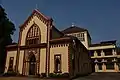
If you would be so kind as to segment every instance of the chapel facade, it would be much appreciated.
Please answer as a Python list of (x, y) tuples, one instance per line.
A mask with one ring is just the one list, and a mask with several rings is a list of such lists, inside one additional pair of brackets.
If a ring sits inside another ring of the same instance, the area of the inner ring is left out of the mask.
[(5, 69), (5, 73), (9, 71), (14, 71), (19, 73), (23, 75), (36, 75), (44, 73), (45, 74), (48, 76), (50, 72), (51, 73), (62, 74), (67, 73), (71, 76), (73, 76), (77, 74), (86, 74), (91, 73), (91, 63), (87, 48), (75, 37), (71, 36), (66, 36), (56, 28), (53, 24), (53, 19), (45, 16), (37, 10), (35, 9), (32, 13), (24, 23), (24, 24), (20, 26), (19, 36), (18, 43), (6, 46), (7, 54)]

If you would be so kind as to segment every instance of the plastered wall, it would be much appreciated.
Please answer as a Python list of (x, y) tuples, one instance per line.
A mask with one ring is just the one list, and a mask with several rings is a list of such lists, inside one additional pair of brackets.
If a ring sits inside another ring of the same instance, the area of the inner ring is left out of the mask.
[(9, 71), (8, 70), (10, 57), (14, 57), (13, 68), (14, 69), (15, 69), (15, 65), (16, 61), (17, 50), (13, 50), (15, 51), (7, 51), (7, 56), (6, 61), (5, 72)]
[(53, 73), (54, 71), (54, 55), (59, 54), (61, 54), (61, 69), (62, 73), (68, 72), (68, 46), (63, 46), (59, 47), (55, 46), (57, 47), (51, 47), (50, 50), (50, 73)]

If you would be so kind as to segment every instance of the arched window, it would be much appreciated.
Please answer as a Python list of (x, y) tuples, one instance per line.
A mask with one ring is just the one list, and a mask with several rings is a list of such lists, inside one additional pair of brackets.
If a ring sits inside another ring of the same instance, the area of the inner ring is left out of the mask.
[(33, 25), (32, 25), (27, 34), (26, 41), (26, 45), (37, 44), (41, 43), (40, 42), (40, 31), (39, 27), (35, 24)]

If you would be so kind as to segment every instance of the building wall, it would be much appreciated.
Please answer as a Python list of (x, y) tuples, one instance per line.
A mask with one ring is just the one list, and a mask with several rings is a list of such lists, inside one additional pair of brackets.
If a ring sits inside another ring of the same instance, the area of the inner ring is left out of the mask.
[(84, 46), (80, 45), (79, 48), (80, 46), (79, 51), (80, 49), (79, 54), (79, 58), (78, 56), (79, 62), (79, 73), (82, 74), (87, 74), (92, 72), (91, 64), (90, 57), (88, 54), (88, 51)]
[(56, 45), (51, 45), (50, 52), (50, 73), (54, 73), (54, 55), (59, 54), (61, 54), (61, 69), (62, 73), (66, 73), (67, 72), (68, 73), (69, 72), (68, 67), (68, 46), (70, 45), (66, 44), (54, 44)]
[[(88, 43), (88, 35), (87, 31), (83, 31), (85, 32), (80, 32), (67, 34), (67, 35), (71, 35), (78, 38), (84, 46), (88, 49), (89, 48)], [(82, 34), (80, 33), (84, 33), (84, 41), (80, 40), (80, 37), (76, 35), (78, 34)]]
[(88, 48), (89, 50), (89, 46), (91, 45), (91, 38), (88, 32), (86, 30), (87, 38)]
[(18, 70), (20, 74), (22, 74), (23, 64), (24, 54), (24, 50), (20, 50), (19, 61)]
[(41, 43), (46, 43), (47, 39), (47, 26), (40, 20), (39, 19), (37, 16), (34, 16), (29, 22), (23, 30), (22, 33), (21, 42), (21, 46), (25, 45), (25, 44), (27, 33), (31, 26), (35, 23), (39, 26), (41, 34)]
[(88, 41), (88, 35), (86, 30), (84, 33), (85, 41), (83, 42), (81, 41), (86, 48), (88, 49), (89, 48)]
[[(69, 73), (73, 76), (77, 75), (77, 74), (81, 75), (91, 73), (92, 71), (90, 57), (88, 54), (88, 51), (87, 50), (82, 43), (77, 43), (77, 47), (74, 47), (71, 43), (70, 47), (69, 51), (70, 49), (70, 55), (71, 53), (70, 58), (70, 72), (72, 73)], [(74, 63), (75, 63), (74, 65), (72, 60), (75, 59)], [(74, 70), (73, 68), (74, 66)]]
[[(118, 60), (117, 56), (117, 53), (115, 47), (115, 45), (108, 45), (104, 46), (99, 46), (88, 48), (92, 50), (89, 50), (92, 52), (91, 55), (92, 53), (91, 58), (94, 64), (95, 70), (95, 72), (119, 72), (118, 64), (117, 60), (118, 62), (117, 58)], [(110, 68), (106, 67), (108, 66), (113, 66)], [(110, 52), (105, 52), (108, 50)], [(98, 52), (99, 51), (101, 52)]]
[(15, 68), (16, 60), (17, 50), (12, 50), (14, 51), (7, 51), (7, 56), (6, 61), (5, 72), (9, 71), (8, 70), (10, 57), (14, 57), (13, 66), (13, 71)]
[(40, 73), (45, 73), (46, 60), (46, 48), (41, 48), (40, 51), (40, 66), (39, 70), (40, 68), (39, 73), (42, 74)]
[(109, 45), (107, 46), (101, 46), (89, 47), (89, 50), (95, 50), (102, 49), (106, 49), (115, 48), (115, 45)]

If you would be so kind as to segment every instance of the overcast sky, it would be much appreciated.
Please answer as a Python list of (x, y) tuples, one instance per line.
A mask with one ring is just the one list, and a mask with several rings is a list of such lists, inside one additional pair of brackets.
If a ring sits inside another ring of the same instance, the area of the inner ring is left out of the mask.
[(17, 42), (18, 38), (19, 26), (24, 23), (24, 22), (27, 18), (32, 12), (36, 7), (37, 4), (37, 8), (41, 11), (40, 12), (47, 16), (49, 16), (53, 18), (56, 26), (59, 30), (62, 30), (71, 26), (73, 22), (76, 26), (77, 26), (88, 29), (89, 32), (92, 38), (92, 42), (95, 43), (100, 41), (111, 40), (118, 40), (119, 43), (120, 39), (120, 0), (2, 0), (1, 3), (5, 9), (6, 13), (8, 14), (8, 18), (14, 23), (16, 27), (16, 31), (13, 37), (14, 42)]

